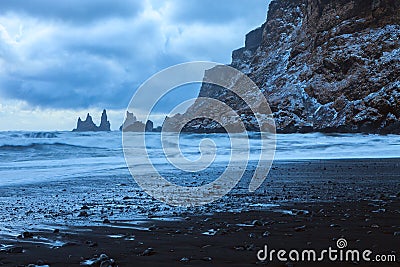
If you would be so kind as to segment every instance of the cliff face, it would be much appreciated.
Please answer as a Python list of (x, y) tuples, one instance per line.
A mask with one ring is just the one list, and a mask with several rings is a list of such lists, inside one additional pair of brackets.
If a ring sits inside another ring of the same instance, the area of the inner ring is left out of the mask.
[[(232, 66), (247, 74), (259, 87), (267, 98), (274, 116), (278, 132), (307, 132), (312, 131), (400, 133), (400, 0), (277, 0), (271, 2), (268, 13), (267, 21), (259, 28), (246, 35), (246, 46), (232, 53)], [(237, 111), (243, 110), (242, 101), (225, 90), (205, 83), (201, 89), (200, 96), (216, 98), (227, 103)], [(205, 126), (199, 126), (206, 129), (208, 125), (201, 122)]]

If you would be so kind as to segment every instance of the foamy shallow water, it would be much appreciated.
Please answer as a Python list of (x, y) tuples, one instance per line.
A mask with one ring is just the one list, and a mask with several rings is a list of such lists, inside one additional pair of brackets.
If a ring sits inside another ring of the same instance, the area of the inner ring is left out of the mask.
[[(110, 176), (125, 174), (126, 165), (123, 153), (121, 132), (78, 133), (72, 132), (0, 132), (0, 186), (47, 182), (82, 178), (93, 175)], [(277, 135), (275, 159), (279, 161), (292, 160), (317, 159), (364, 158), (393, 158), (400, 157), (400, 136), (394, 135), (333, 134), (310, 133), (312, 134), (297, 134)], [(205, 145), (202, 153), (211, 153), (211, 146), (215, 146), (216, 150), (215, 158), (210, 167), (225, 167), (230, 160), (247, 160), (247, 154), (242, 156), (241, 151), (232, 151), (229, 137), (224, 134), (182, 134), (179, 140), (179, 146), (184, 157), (194, 161), (201, 156), (199, 146), (202, 140), (206, 138), (213, 141)], [(160, 172), (172, 174), (176, 168), (168, 162), (162, 149), (159, 133), (151, 133), (146, 136), (146, 145), (147, 151), (153, 163)], [(252, 133), (249, 138), (245, 135), (235, 134), (234, 138), (249, 141), (251, 153), (248, 161), (256, 161), (259, 156), (261, 142), (257, 133)], [(136, 170), (146, 174), (146, 169), (141, 169), (141, 163), (139, 157), (135, 166)]]

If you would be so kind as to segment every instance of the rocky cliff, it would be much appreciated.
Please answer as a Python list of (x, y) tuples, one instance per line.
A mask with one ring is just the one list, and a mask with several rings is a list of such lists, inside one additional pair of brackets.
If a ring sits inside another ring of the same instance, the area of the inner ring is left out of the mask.
[(107, 118), (107, 115), (106, 110), (103, 110), (103, 113), (102, 113), (100, 125), (98, 126), (93, 122), (92, 118), (88, 112), (86, 119), (83, 122), (80, 117), (78, 119), (77, 126), (78, 127), (72, 131), (76, 131), (78, 132), (91, 131), (111, 131), (110, 127), (110, 123)]
[[(245, 47), (233, 52), (231, 65), (248, 75), (258, 86), (267, 98), (274, 116), (278, 132), (308, 132), (312, 131), (339, 132), (400, 133), (400, 0), (275, 0), (270, 3), (266, 22), (259, 28), (249, 33), (246, 37)], [(243, 102), (226, 90), (204, 83), (199, 96), (218, 99), (228, 104), (240, 113), (243, 108)], [(195, 123), (196, 129), (203, 129), (209, 132), (210, 124), (201, 119)], [(244, 114), (248, 122), (253, 121), (252, 114)], [(252, 131), (257, 128), (249, 122), (246, 127)], [(196, 109), (197, 102), (191, 109)], [(168, 118), (172, 123), (174, 118)], [(189, 125), (187, 131), (193, 126)]]

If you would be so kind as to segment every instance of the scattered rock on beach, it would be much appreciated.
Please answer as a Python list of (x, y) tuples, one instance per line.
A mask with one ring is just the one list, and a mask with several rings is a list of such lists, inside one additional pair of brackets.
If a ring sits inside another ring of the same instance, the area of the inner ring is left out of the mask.
[(116, 266), (115, 260), (110, 258), (105, 254), (101, 254), (99, 257), (95, 256), (94, 258), (83, 261), (79, 264), (82, 266), (91, 266), (108, 267), (112, 267)]
[(23, 253), (23, 247), (21, 246), (13, 246), (15, 247), (11, 247), (5, 250), (6, 253)]
[(43, 266), (48, 265), (47, 262), (46, 262), (43, 260), (39, 259), (36, 264), (39, 266)]
[(261, 221), (257, 220), (254, 220), (252, 223), (252, 225), (257, 226), (263, 226), (264, 225)]
[(86, 240), (86, 244), (90, 247), (97, 247), (98, 245), (98, 243), (88, 240), (87, 242)]
[(237, 251), (243, 251), (247, 249), (243, 246), (236, 246), (233, 248)]
[(295, 227), (294, 230), (297, 232), (302, 232), (306, 230), (306, 225), (302, 225), (304, 226)]
[(191, 260), (189, 258), (185, 257), (184, 257), (180, 259), (180, 262), (185, 263), (187, 263)]
[(100, 267), (111, 267), (115, 266), (115, 261), (112, 259), (107, 259), (109, 260), (102, 261), (100, 265)]
[(78, 215), (78, 217), (87, 217), (90, 215), (85, 211), (81, 211)]
[(205, 261), (212, 261), (212, 258), (210, 257), (203, 257), (202, 260)]
[(106, 254), (102, 254), (99, 256), (99, 260), (104, 261), (104, 260), (108, 260), (109, 258)]
[(27, 267), (50, 267), (50, 265), (44, 261), (42, 260), (38, 260), (36, 264), (28, 264)]
[(211, 236), (217, 235), (215, 234), (219, 231), (214, 229), (210, 229), (208, 230), (207, 231), (202, 233), (202, 235)]
[(147, 249), (143, 251), (140, 255), (143, 256), (151, 256), (155, 254), (156, 253), (153, 248), (147, 248)]
[(152, 231), (157, 230), (157, 227), (154, 225), (152, 225), (148, 227), (149, 231)]
[(26, 231), (24, 232), (20, 235), (17, 236), (17, 238), (25, 238), (23, 239), (27, 238), (31, 238), (35, 235), (33, 233)]
[(386, 212), (386, 209), (385, 208), (382, 208), (372, 211), (372, 213), (382, 213)]
[(270, 236), (270, 232), (269, 231), (265, 231), (262, 236), (265, 237), (266, 237)]
[(78, 244), (78, 243), (70, 241), (68, 242), (67, 242), (63, 245), (62, 246), (62, 247), (66, 247), (77, 246)]
[(247, 244), (246, 246), (245, 244), (245, 249), (248, 251), (254, 251), (255, 247), (255, 245), (253, 244)]

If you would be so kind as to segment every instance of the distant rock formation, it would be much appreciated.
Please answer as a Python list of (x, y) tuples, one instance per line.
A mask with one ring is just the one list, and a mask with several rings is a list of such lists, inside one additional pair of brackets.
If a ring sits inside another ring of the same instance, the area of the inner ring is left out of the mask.
[[(257, 84), (268, 100), (275, 120), (277, 131), (281, 133), (304, 132), (356, 132), (379, 133), (400, 133), (400, 0), (275, 0), (270, 3), (267, 21), (259, 28), (246, 35), (245, 46), (233, 52), (231, 66), (245, 73)], [(244, 102), (228, 91), (209, 84), (203, 84), (198, 96), (217, 99), (227, 104), (242, 116), (247, 129), (251, 131), (257, 131), (253, 114), (247, 114)], [(218, 131), (219, 127), (214, 127), (213, 122), (200, 119), (186, 126), (185, 131)], [(194, 113), (202, 107), (203, 103), (197, 101), (189, 110)], [(172, 125), (181, 120), (181, 116), (176, 116), (168, 120)]]
[(148, 120), (145, 125), (143, 122), (137, 120), (136, 116), (134, 116), (134, 114), (127, 111), (126, 113), (126, 117), (124, 123), (119, 127), (120, 131), (131, 132), (144, 132), (144, 131), (148, 132), (152, 132), (153, 130), (153, 122), (150, 120)]
[(99, 131), (110, 131), (110, 123), (107, 118), (106, 110), (103, 110), (101, 118), (101, 122), (99, 127), (98, 128)]
[(72, 130), (75, 132), (95, 131), (111, 131), (110, 127), (110, 123), (107, 118), (106, 110), (103, 110), (103, 113), (102, 113), (100, 126), (98, 126), (94, 123), (92, 118), (88, 112), (86, 119), (83, 122), (80, 117), (78, 118), (77, 127), (77, 128)]
[(145, 127), (145, 131), (148, 132), (152, 132), (153, 130), (153, 122), (150, 120), (149, 119), (146, 123)]

